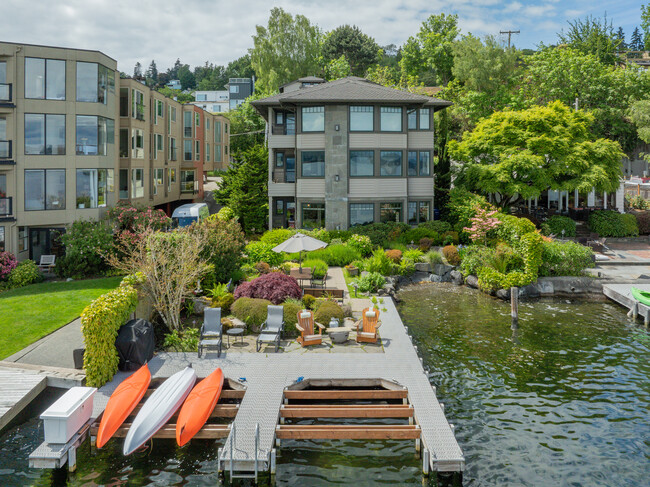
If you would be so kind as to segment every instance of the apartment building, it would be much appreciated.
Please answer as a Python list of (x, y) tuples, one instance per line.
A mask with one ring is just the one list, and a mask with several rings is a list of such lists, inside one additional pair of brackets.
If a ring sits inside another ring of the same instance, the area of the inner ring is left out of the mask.
[(73, 221), (81, 219), (98, 219), (116, 202), (115, 175), (117, 155), (115, 122), (118, 118), (117, 87), (118, 74), (116, 61), (100, 52), (8, 43), (0, 43), (0, 249), (11, 251), (21, 260), (28, 258), (38, 260), (42, 254), (56, 251), (60, 244), (57, 236)]
[(191, 103), (198, 106), (211, 113), (221, 113), (229, 111), (229, 92), (226, 90), (220, 90), (218, 91), (197, 91), (194, 93), (195, 101)]
[(254, 93), (254, 78), (229, 78), (229, 82), (226, 86), (229, 96), (229, 109), (233, 110), (240, 106), (249, 97)]
[(450, 106), (450, 102), (385, 87), (355, 76), (330, 82), (314, 77), (306, 77), (281, 87), (280, 94), (251, 102), (266, 120), (269, 151), (269, 228), (281, 227), (344, 229), (369, 222), (396, 221), (414, 224), (433, 218), (434, 192), (434, 112)]
[[(29, 258), (39, 261), (41, 255), (63, 252), (58, 237), (75, 220), (99, 220), (113, 206), (122, 201), (160, 208), (170, 214), (175, 207), (187, 201), (202, 201), (205, 172), (228, 167), (228, 122), (223, 116), (213, 115), (194, 105), (183, 105), (152, 90), (137, 80), (119, 78), (116, 61), (101, 52), (0, 42), (0, 249), (12, 252), (21, 260)], [(188, 162), (183, 151), (186, 139), (185, 114), (191, 110), (191, 156)]]

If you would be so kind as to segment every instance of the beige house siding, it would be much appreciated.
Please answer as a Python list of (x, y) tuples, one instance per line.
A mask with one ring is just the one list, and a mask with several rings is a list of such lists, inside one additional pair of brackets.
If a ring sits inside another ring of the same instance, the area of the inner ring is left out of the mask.
[(296, 135), (275, 135), (270, 138), (268, 143), (269, 149), (280, 148), (294, 148), (296, 143)]
[(297, 135), (297, 148), (304, 150), (323, 150), (325, 146), (325, 135), (322, 133), (318, 133), (316, 134), (301, 134)]
[(407, 189), (407, 178), (364, 178), (362, 179), (350, 179), (349, 184), (349, 193), (351, 197), (358, 198), (368, 198), (374, 200), (378, 198), (392, 198), (405, 197)]
[(407, 135), (402, 133), (350, 133), (349, 138), (349, 145), (350, 149), (376, 148), (407, 149)]
[(432, 197), (434, 194), (434, 179), (429, 177), (424, 177), (420, 178), (408, 178), (408, 193), (409, 197)]
[(297, 194), (298, 198), (308, 198), (312, 197), (317, 198), (325, 198), (325, 178), (301, 178), (297, 180)]
[(411, 149), (427, 150), (432, 150), (434, 146), (434, 136), (433, 132), (429, 131), (424, 131), (420, 132), (408, 132), (408, 148)]

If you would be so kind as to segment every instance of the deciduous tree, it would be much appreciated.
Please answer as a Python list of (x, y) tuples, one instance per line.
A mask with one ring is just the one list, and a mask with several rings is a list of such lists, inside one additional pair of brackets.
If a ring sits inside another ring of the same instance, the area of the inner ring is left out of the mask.
[(607, 21), (606, 14), (603, 19), (591, 16), (588, 16), (584, 19), (578, 19), (568, 22), (569, 26), (566, 32), (562, 30), (558, 35), (559, 42), (579, 51), (585, 54), (594, 54), (602, 63), (613, 65), (617, 62), (618, 58), (616, 54), (620, 47), (622, 40), (614, 33), (612, 23)]

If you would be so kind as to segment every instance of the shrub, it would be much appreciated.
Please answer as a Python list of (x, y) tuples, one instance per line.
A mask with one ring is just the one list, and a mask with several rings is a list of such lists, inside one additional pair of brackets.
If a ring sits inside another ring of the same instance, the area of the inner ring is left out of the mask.
[(589, 226), (592, 231), (597, 233), (602, 237), (618, 237), (639, 236), (639, 230), (636, 218), (630, 214), (621, 214), (615, 211), (609, 210), (602, 210), (591, 213), (589, 220)]
[(445, 232), (441, 235), (442, 245), (458, 245), (459, 241), (459, 233), (455, 231), (449, 231)]
[(409, 259), (415, 262), (417, 262), (421, 261), (424, 254), (421, 250), (417, 249), (409, 249), (404, 252), (403, 253), (402, 258), (405, 259)]
[(353, 234), (350, 230), (329, 230), (329, 235), (331, 239), (330, 242), (331, 242), (336, 239), (341, 240), (341, 242), (346, 243), (350, 238)]
[(283, 315), (284, 323), (282, 335), (288, 337), (294, 337), (298, 335), (298, 331), (295, 326), (297, 322), (297, 314), (303, 309), (302, 302), (298, 300), (288, 299), (282, 304), (283, 308)]
[(377, 249), (370, 258), (366, 259), (363, 265), (364, 270), (373, 273), (378, 273), (382, 275), (390, 275), (392, 267), (392, 263), (386, 254), (383, 249)]
[(625, 198), (626, 202), (630, 208), (635, 209), (642, 210), (646, 210), (650, 209), (650, 201), (645, 199), (639, 195), (632, 196), (626, 193)]
[[(226, 282), (232, 278), (234, 272), (240, 268), (242, 261), (242, 253), (244, 249), (245, 241), (244, 234), (239, 224), (236, 220), (232, 219), (224, 221), (211, 214), (200, 226), (204, 228), (206, 233), (204, 244), (204, 248), (201, 255), (206, 262), (213, 266), (213, 277), (216, 282)], [(195, 231), (199, 231), (198, 227)]]
[(163, 210), (155, 210), (151, 207), (134, 206), (129, 203), (119, 203), (108, 210), (108, 217), (111, 221), (115, 231), (118, 235), (134, 244), (140, 239), (140, 235), (149, 230), (153, 231), (162, 230), (171, 226), (171, 218), (168, 217)]
[(248, 263), (253, 264), (260, 262), (265, 262), (271, 266), (277, 266), (283, 262), (283, 257), (281, 253), (276, 253), (271, 249), (275, 246), (265, 242), (257, 241), (248, 243), (245, 247), (245, 251)]
[[(650, 211), (634, 211), (632, 214), (635, 216), (639, 230), (639, 234), (646, 235), (650, 234)], [(0, 263), (0, 268), (2, 266)], [(1, 270), (0, 273), (1, 276)]]
[(460, 257), (456, 246), (452, 245), (448, 245), (442, 248), (442, 252), (445, 258), (450, 265), (455, 266), (460, 264)]
[(473, 245), (462, 249), (460, 252), (461, 261), (460, 266), (460, 271), (464, 276), (477, 275), (480, 268), (486, 265), (486, 264), (494, 255), (496, 251), (492, 248), (477, 245)]
[(381, 273), (375, 272), (369, 272), (369, 273), (356, 279), (356, 283), (359, 291), (366, 293), (371, 293), (376, 291), (385, 284), (385, 279)]
[(400, 262), (397, 268), (397, 273), (401, 275), (409, 275), (415, 272), (415, 261), (411, 259), (404, 258)]
[(216, 214), (218, 219), (222, 221), (228, 221), (232, 220), (236, 218), (236, 216), (234, 212), (230, 207), (226, 206), (224, 206)]
[(359, 258), (362, 256), (353, 248), (343, 244), (339, 244), (337, 245), (330, 245), (325, 248), (310, 252), (307, 255), (309, 259), (319, 259), (324, 261), (327, 265), (332, 266), (342, 267)]
[[(560, 215), (554, 215), (541, 225), (542, 233), (546, 235), (551, 235), (569, 237), (574, 237), (576, 234), (576, 222), (568, 217)], [(564, 229), (564, 234), (561, 233)]]
[(588, 247), (570, 241), (566, 242), (551, 241), (543, 243), (542, 262), (539, 271), (539, 275), (544, 276), (577, 276), (583, 274), (584, 269), (594, 266), (593, 251)]
[(344, 317), (344, 313), (342, 308), (336, 302), (327, 300), (321, 303), (320, 305), (314, 314), (314, 320), (324, 325), (329, 324), (331, 318), (337, 318), (342, 325)]
[(295, 278), (286, 275), (278, 272), (273, 272), (261, 276), (251, 281), (240, 284), (237, 288), (234, 295), (236, 302), (242, 297), (258, 298), (268, 300), (274, 304), (279, 304), (289, 297), (300, 299), (302, 295), (302, 291)]
[(15, 256), (9, 252), (5, 251), (0, 251), (0, 280), (5, 280), (18, 264), (18, 262)]
[(364, 257), (368, 255), (372, 252), (373, 244), (370, 238), (366, 235), (351, 235), (347, 241), (346, 245), (351, 248), (358, 252), (360, 256)]
[(232, 305), (235, 301), (233, 293), (227, 293), (223, 295), (212, 299), (211, 306), (221, 308), (222, 316), (226, 316), (230, 314)]
[(302, 301), (304, 308), (308, 309), (312, 309), (315, 303), (316, 299), (313, 295), (306, 294), (302, 296)]
[(268, 314), (268, 306), (272, 304), (269, 300), (245, 297), (241, 297), (235, 301), (231, 307), (232, 314), (247, 325), (249, 331), (253, 329), (258, 329), (266, 319)]
[(312, 273), (312, 277), (319, 279), (323, 278), (327, 274), (328, 266), (326, 262), (320, 259), (315, 259), (311, 258), (303, 261), (302, 266), (310, 268)]
[(195, 352), (198, 350), (199, 336), (200, 330), (196, 328), (188, 328), (182, 331), (174, 330), (165, 336), (163, 345), (166, 349), (178, 352)]
[(271, 270), (270, 265), (265, 262), (258, 262), (254, 267), (258, 274), (266, 274), (270, 272)]
[(402, 233), (399, 238), (400, 242), (407, 245), (412, 243), (418, 243), (422, 238), (426, 238), (435, 239), (439, 234), (433, 230), (423, 227), (417, 227), (408, 230)]
[(519, 218), (515, 216), (500, 214), (498, 217), (502, 223), (496, 231), (497, 236), (508, 244), (517, 249), (520, 247), (521, 240), (524, 235), (536, 231), (536, 227), (530, 220), (523, 218)]
[(452, 225), (448, 222), (440, 220), (431, 221), (423, 222), (418, 225), (419, 228), (426, 228), (434, 231), (439, 234), (443, 234), (444, 233), (452, 230)]
[(434, 243), (434, 239), (428, 238), (424, 238), (420, 239), (419, 244), (419, 248), (422, 252), (426, 252), (432, 247)]
[(77, 220), (67, 228), (66, 232), (61, 235), (61, 241), (65, 246), (65, 257), (57, 259), (56, 269), (59, 276), (81, 278), (104, 273), (109, 268), (106, 258), (114, 249), (114, 241), (112, 231), (108, 224), (102, 221), (91, 221)]
[(330, 232), (324, 228), (315, 228), (317, 229), (305, 230), (301, 230), (301, 234), (302, 233), (311, 237), (322, 241), (329, 244), (331, 240)]
[(135, 310), (139, 296), (135, 288), (123, 283), (121, 286), (99, 297), (83, 310), (81, 317), (81, 327), (85, 342), (84, 369), (86, 376), (86, 385), (93, 387), (100, 387), (112, 379), (117, 370), (119, 360), (115, 344), (116, 339), (119, 328), (128, 320), (131, 313)]
[(261, 236), (260, 241), (269, 244), (274, 247), (285, 241), (291, 237), (296, 232), (292, 230), (288, 229), (273, 229), (266, 232)]
[(393, 263), (398, 264), (401, 262), (402, 258), (402, 251), (395, 249), (385, 251), (386, 255)]
[(496, 248), (496, 249), (488, 258), (486, 262), (487, 264), (500, 272), (504, 274), (517, 270), (523, 270), (524, 264), (524, 260), (521, 255), (515, 252), (513, 248), (504, 243), (499, 243)]
[(8, 283), (10, 288), (17, 288), (39, 282), (43, 279), (36, 263), (31, 260), (26, 260), (19, 263), (10, 273), (8, 277)]
[(449, 200), (447, 205), (447, 209), (449, 214), (449, 221), (456, 222), (458, 228), (471, 227), (471, 218), (475, 216), (477, 208), (482, 208), (486, 209), (491, 206), (483, 196), (477, 195), (459, 187), (452, 189), (449, 193)]
[(430, 250), (430, 251), (426, 253), (424, 257), (425, 257), (426, 261), (430, 264), (432, 269), (434, 265), (438, 264), (442, 264), (443, 261), (442, 256), (439, 252), (432, 250)]
[(397, 239), (403, 232), (409, 230), (410, 226), (403, 223), (391, 222), (389, 223), (373, 223), (365, 225), (356, 226), (352, 228), (352, 232), (356, 234), (368, 236), (374, 246), (380, 246), (384, 247), (387, 242)]

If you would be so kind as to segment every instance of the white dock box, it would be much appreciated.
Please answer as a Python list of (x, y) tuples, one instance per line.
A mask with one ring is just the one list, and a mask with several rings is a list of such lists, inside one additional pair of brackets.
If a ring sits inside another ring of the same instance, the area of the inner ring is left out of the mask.
[(46, 443), (64, 444), (68, 442), (81, 428), (90, 418), (93, 410), (93, 401), (94, 395), (97, 389), (90, 387), (73, 387), (61, 397), (45, 411), (41, 414), (40, 419), (44, 420), (44, 439)]

